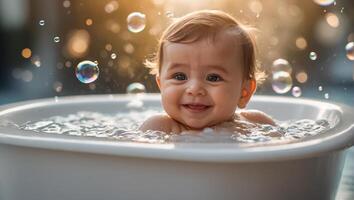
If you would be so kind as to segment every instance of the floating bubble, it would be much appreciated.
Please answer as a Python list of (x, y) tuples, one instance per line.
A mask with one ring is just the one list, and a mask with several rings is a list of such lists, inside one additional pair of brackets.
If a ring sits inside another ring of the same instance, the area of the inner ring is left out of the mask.
[(79, 81), (83, 83), (90, 83), (94, 81), (98, 78), (99, 73), (99, 69), (97, 63), (90, 61), (86, 60), (81, 62), (77, 65), (76, 72), (76, 76)]
[(60, 42), (60, 37), (56, 36), (55, 36), (53, 40), (54, 40), (55, 44), (56, 43)]
[(292, 89), (292, 95), (295, 97), (300, 97), (302, 93), (302, 91), (300, 87), (296, 86), (295, 85)]
[(319, 86), (318, 89), (319, 91), (323, 91), (323, 87), (321, 86)]
[(40, 26), (44, 26), (45, 24), (45, 20), (40, 20), (39, 23)]
[(111, 1), (105, 5), (104, 9), (107, 13), (111, 13), (118, 9), (119, 7), (119, 3), (116, 1)]
[(128, 94), (138, 94), (145, 93), (146, 91), (146, 89), (144, 85), (140, 83), (136, 82), (134, 83), (130, 83), (132, 84), (128, 85), (127, 90), (126, 90)]
[(312, 0), (317, 4), (323, 6), (328, 6), (334, 3), (336, 1), (334, 0)]
[(88, 26), (91, 26), (93, 24), (93, 20), (90, 18), (89, 18), (85, 20), (85, 24)]
[(272, 87), (275, 92), (279, 94), (283, 94), (287, 92), (291, 89), (292, 85), (292, 79), (289, 73), (285, 71), (279, 71), (274, 73), (273, 72), (272, 81)]
[(128, 28), (128, 30), (134, 33), (136, 33), (140, 32), (144, 30), (145, 26), (146, 17), (145, 14), (138, 12), (134, 12), (130, 14), (129, 14), (127, 18)]
[(354, 60), (354, 42), (349, 42), (345, 47), (346, 51), (346, 55), (349, 60)]
[(292, 73), (292, 68), (287, 60), (281, 58), (276, 60), (275, 60), (272, 65), (271, 69), (273, 74), (274, 73), (281, 71), (284, 71), (290, 74)]
[(324, 96), (325, 99), (329, 99), (329, 94), (327, 93), (325, 93)]
[(317, 58), (317, 54), (314, 52), (310, 52), (309, 57), (311, 60), (316, 60)]
[(117, 56), (114, 52), (113, 54), (112, 52), (111, 57), (113, 60), (117, 58)]
[(58, 82), (54, 82), (53, 87), (54, 90), (59, 93), (60, 92), (61, 92), (63, 88), (63, 84), (61, 82), (57, 81)]

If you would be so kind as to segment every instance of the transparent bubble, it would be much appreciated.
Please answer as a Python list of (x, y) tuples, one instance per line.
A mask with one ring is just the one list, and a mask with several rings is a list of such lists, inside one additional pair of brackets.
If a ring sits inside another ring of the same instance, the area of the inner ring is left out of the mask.
[(329, 99), (329, 94), (327, 93), (325, 93), (324, 96), (325, 99)]
[(292, 89), (292, 95), (295, 97), (300, 97), (302, 93), (302, 91), (300, 87), (296, 86), (295, 85)]
[(334, 3), (336, 1), (334, 0), (312, 0), (317, 4), (323, 6), (328, 6)]
[(134, 33), (137, 33), (143, 31), (145, 27), (146, 18), (145, 14), (138, 12), (134, 12), (130, 14), (129, 14), (127, 18), (128, 28), (128, 30)]
[(94, 62), (86, 60), (79, 63), (76, 68), (76, 76), (79, 81), (83, 83), (90, 83), (94, 81), (98, 78), (99, 72), (98, 64)]
[(292, 85), (292, 79), (289, 73), (285, 71), (279, 71), (274, 73), (273, 72), (272, 81), (272, 87), (275, 92), (279, 94), (282, 94), (287, 92), (291, 89)]
[(60, 42), (60, 37), (56, 36), (55, 36), (53, 40), (54, 40), (55, 44), (56, 43)]
[(276, 60), (273, 63), (271, 69), (273, 74), (274, 73), (281, 71), (284, 71), (290, 74), (292, 73), (292, 68), (288, 61), (284, 59), (281, 58)]
[(113, 54), (112, 52), (111, 57), (113, 60), (117, 58), (117, 56), (114, 52)]
[(45, 24), (45, 20), (40, 20), (39, 23), (40, 26), (44, 26)]
[(346, 45), (345, 50), (346, 48), (346, 54), (348, 59), (350, 60), (354, 60), (354, 42), (350, 42)]
[(319, 91), (323, 91), (323, 87), (321, 86), (319, 86), (318, 89)]
[(309, 57), (311, 60), (316, 60), (317, 58), (317, 54), (314, 52), (310, 52)]
[(144, 85), (140, 83), (136, 82), (134, 83), (130, 83), (132, 84), (128, 85), (127, 89), (127, 93), (130, 94), (138, 94), (145, 93), (146, 91), (146, 89)]

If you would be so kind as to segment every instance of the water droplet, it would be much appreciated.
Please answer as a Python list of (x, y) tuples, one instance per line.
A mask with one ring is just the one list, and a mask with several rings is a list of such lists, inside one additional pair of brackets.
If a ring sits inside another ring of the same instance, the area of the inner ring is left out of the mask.
[(344, 10), (344, 7), (342, 7), (340, 11), (342, 14)]
[(350, 60), (354, 60), (354, 42), (350, 42), (345, 46), (347, 58)]
[(117, 56), (114, 52), (113, 54), (112, 52), (111, 57), (113, 60), (117, 58)]
[(329, 99), (329, 94), (327, 93), (325, 93), (324, 96), (325, 99)]
[(58, 81), (53, 84), (53, 88), (57, 93), (61, 92), (63, 88), (63, 84), (60, 82)]
[(292, 85), (292, 79), (289, 73), (285, 71), (279, 71), (274, 73), (273, 72), (272, 81), (272, 87), (275, 92), (279, 94), (282, 94), (287, 92), (291, 89)]
[(99, 69), (97, 63), (90, 61), (86, 60), (79, 63), (76, 68), (76, 76), (79, 81), (83, 83), (90, 83), (94, 81), (98, 78), (99, 73)]
[(295, 97), (300, 97), (302, 93), (302, 91), (300, 87), (296, 86), (295, 85), (292, 89), (292, 95)]
[(56, 36), (55, 36), (53, 40), (54, 40), (55, 44), (56, 43), (60, 42), (60, 37)]
[(317, 54), (314, 52), (310, 52), (309, 57), (311, 60), (316, 60), (317, 58)]
[(140, 83), (134, 82), (136, 83), (130, 83), (132, 84), (128, 85), (127, 89), (127, 93), (130, 94), (138, 94), (145, 93), (146, 91), (146, 89), (144, 85)]
[(134, 12), (130, 14), (129, 14), (127, 18), (128, 28), (128, 30), (134, 33), (136, 33), (140, 32), (144, 30), (145, 26), (146, 17), (145, 14), (138, 12)]
[(281, 58), (276, 60), (275, 60), (272, 65), (271, 69), (273, 74), (274, 73), (281, 71), (284, 71), (290, 74), (292, 73), (292, 68), (287, 60)]
[(40, 20), (39, 23), (40, 26), (44, 26), (45, 24), (45, 20)]
[(167, 18), (173, 18), (174, 16), (173, 12), (171, 11), (166, 11), (165, 14)]
[(323, 87), (321, 86), (319, 86), (318, 89), (319, 91), (323, 91)]
[(336, 1), (334, 0), (313, 0), (315, 3), (321, 6), (328, 6), (334, 3)]
[(59, 100), (58, 96), (54, 96), (54, 101), (56, 102), (60, 101)]

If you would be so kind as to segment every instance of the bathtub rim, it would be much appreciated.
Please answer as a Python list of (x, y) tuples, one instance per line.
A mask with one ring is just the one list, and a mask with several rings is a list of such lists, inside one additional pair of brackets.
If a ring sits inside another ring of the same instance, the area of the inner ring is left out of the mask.
[[(354, 109), (345, 105), (334, 103), (321, 102), (317, 100), (307, 99), (296, 99), (289, 97), (267, 96), (255, 95), (252, 101), (266, 101), (302, 103), (308, 104), (312, 106), (328, 106), (334, 109), (338, 109), (342, 114), (342, 119), (336, 127), (320, 137), (315, 137), (297, 142), (279, 145), (254, 146), (245, 144), (211, 143), (152, 144), (131, 142), (119, 142), (111, 140), (96, 138), (83, 138), (75, 136), (67, 136), (52, 134), (43, 134), (39, 135), (35, 133), (31, 134), (19, 130), (0, 128), (0, 144), (56, 150), (103, 154), (121, 156), (137, 157), (161, 159), (209, 162), (250, 162), (279, 161), (315, 157), (334, 151), (342, 150), (350, 147), (354, 145), (354, 122), (348, 119), (354, 119)], [(106, 102), (108, 98), (117, 101), (127, 101), (132, 96), (116, 94), (114, 95), (87, 95), (60, 97), (59, 104), (63, 104), (75, 102)], [(49, 105), (56, 101), (54, 98), (45, 98), (14, 103), (0, 106), (0, 117), (7, 113)], [(160, 100), (160, 94), (149, 94), (142, 98), (149, 100)], [(4, 133), (9, 129), (11, 133)]]

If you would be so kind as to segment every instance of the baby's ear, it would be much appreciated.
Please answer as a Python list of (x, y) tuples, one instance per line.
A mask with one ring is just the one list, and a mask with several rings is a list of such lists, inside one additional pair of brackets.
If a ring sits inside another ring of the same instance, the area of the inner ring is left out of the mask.
[(238, 103), (238, 107), (241, 108), (245, 108), (249, 101), (256, 89), (256, 80), (252, 78), (253, 79), (244, 80), (242, 85), (241, 92), (241, 96)]
[(160, 89), (161, 89), (160, 84), (160, 76), (158, 75), (156, 75), (155, 78), (157, 84), (159, 88)]

